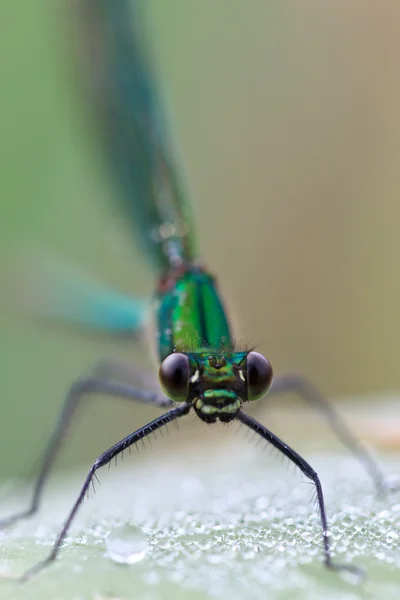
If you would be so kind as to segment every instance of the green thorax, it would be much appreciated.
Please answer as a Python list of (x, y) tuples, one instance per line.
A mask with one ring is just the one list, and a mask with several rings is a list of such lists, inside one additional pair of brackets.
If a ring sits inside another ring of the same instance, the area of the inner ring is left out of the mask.
[(176, 271), (171, 271), (166, 278), (161, 281), (158, 288), (155, 307), (157, 332), (158, 352), (160, 362), (170, 354), (175, 351), (196, 353), (206, 351), (232, 350), (233, 345), (228, 320), (213, 277), (207, 272), (196, 266), (189, 266)]

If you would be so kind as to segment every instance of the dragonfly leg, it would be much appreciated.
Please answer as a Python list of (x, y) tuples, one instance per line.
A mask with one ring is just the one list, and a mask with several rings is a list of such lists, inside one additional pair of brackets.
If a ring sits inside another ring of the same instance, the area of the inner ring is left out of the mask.
[(33, 492), (31, 502), (28, 508), (12, 515), (0, 521), (0, 529), (7, 527), (21, 519), (31, 516), (38, 510), (43, 490), (51, 468), (55, 460), (68, 427), (81, 400), (87, 395), (100, 394), (123, 399), (138, 401), (158, 407), (170, 407), (174, 404), (165, 396), (159, 392), (148, 391), (139, 388), (135, 388), (123, 383), (119, 383), (100, 378), (89, 377), (76, 380), (71, 387), (67, 395), (62, 409), (52, 435), (47, 445)]
[(293, 393), (298, 395), (306, 401), (310, 406), (319, 411), (326, 420), (337, 437), (343, 444), (362, 464), (374, 483), (378, 493), (380, 494), (398, 489), (400, 483), (398, 479), (386, 478), (375, 459), (359, 441), (355, 435), (351, 432), (338, 412), (321, 393), (316, 386), (306, 378), (300, 375), (294, 374), (289, 374), (275, 378), (268, 394), (276, 394)]
[(357, 566), (334, 563), (332, 558), (329, 537), (328, 524), (322, 487), (318, 475), (312, 467), (296, 452), (269, 430), (249, 415), (240, 410), (237, 415), (238, 420), (242, 423), (247, 426), (276, 448), (299, 468), (304, 475), (314, 483), (316, 491), (316, 496), (321, 520), (324, 557), (324, 563), (326, 567), (332, 570), (346, 570), (360, 577), (364, 577), (364, 571)]
[(106, 465), (114, 458), (126, 449), (168, 423), (188, 413), (191, 407), (190, 403), (183, 403), (183, 404), (158, 417), (151, 422), (126, 437), (117, 443), (101, 455), (93, 464), (85, 480), (78, 497), (75, 502), (57, 538), (49, 555), (42, 561), (36, 564), (25, 572), (19, 579), (20, 582), (25, 582), (55, 560), (60, 551), (63, 542), (75, 517), (77, 512), (83, 501), (97, 470)]
[(159, 389), (158, 381), (152, 372), (148, 372), (133, 365), (106, 359), (98, 362), (90, 372), (91, 377), (96, 377), (109, 380), (114, 380), (137, 386), (138, 385), (148, 388)]

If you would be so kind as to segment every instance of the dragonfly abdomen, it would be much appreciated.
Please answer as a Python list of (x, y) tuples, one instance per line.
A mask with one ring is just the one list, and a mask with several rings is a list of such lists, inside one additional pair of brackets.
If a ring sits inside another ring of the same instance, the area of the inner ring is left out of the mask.
[(186, 199), (186, 192), (182, 176), (176, 166), (175, 146), (170, 138), (167, 120), (158, 93), (160, 75), (155, 72), (149, 53), (144, 51), (144, 24), (141, 13), (146, 3), (127, 0), (86, 0), (81, 7), (81, 23), (84, 27), (82, 38), (85, 44), (85, 51), (82, 56), (86, 69), (85, 78), (91, 87), (104, 144), (117, 186), (116, 193), (122, 202), (132, 230), (145, 256), (157, 273), (179, 267), (182, 263), (194, 260), (195, 250), (191, 211)]

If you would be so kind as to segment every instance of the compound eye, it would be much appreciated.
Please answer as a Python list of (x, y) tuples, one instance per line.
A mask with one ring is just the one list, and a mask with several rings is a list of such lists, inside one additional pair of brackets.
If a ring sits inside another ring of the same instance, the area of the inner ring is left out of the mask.
[(270, 363), (262, 354), (252, 351), (247, 356), (247, 376), (248, 398), (249, 401), (257, 400), (266, 395), (270, 388), (272, 383), (273, 371)]
[(159, 378), (161, 386), (166, 395), (171, 399), (177, 402), (183, 402), (187, 400), (190, 374), (189, 358), (183, 353), (173, 353), (166, 357), (159, 367)]

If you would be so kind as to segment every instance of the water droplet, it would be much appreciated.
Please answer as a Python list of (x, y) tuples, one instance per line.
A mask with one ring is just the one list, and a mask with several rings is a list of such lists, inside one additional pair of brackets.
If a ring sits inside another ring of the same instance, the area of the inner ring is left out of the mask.
[(140, 528), (128, 524), (124, 524), (114, 529), (109, 535), (106, 541), (107, 555), (112, 560), (118, 563), (127, 564), (135, 564), (145, 557), (149, 548), (147, 540)]
[(388, 530), (386, 534), (386, 540), (388, 543), (392, 543), (396, 541), (399, 537), (399, 536), (395, 531), (391, 530)]
[(390, 520), (391, 516), (390, 511), (388, 510), (383, 510), (377, 514), (378, 519), (385, 520)]

